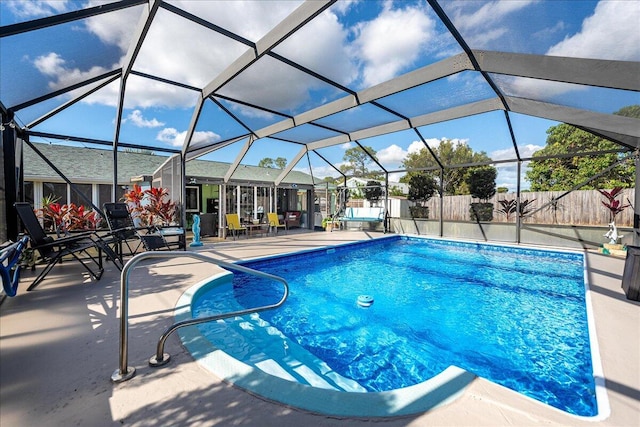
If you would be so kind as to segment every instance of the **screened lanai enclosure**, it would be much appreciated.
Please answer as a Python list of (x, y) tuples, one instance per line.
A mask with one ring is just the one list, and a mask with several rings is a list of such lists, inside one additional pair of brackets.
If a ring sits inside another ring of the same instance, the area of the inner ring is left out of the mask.
[[(244, 166), (262, 166), (265, 159), (280, 161), (270, 185), (279, 189), (292, 171), (303, 171), (318, 182), (329, 176), (346, 182), (353, 175), (345, 166), (345, 152), (358, 147), (368, 156), (368, 172), (377, 175), (387, 190), (383, 202), (391, 213), (389, 182), (398, 182), (407, 172), (431, 172), (439, 185), (429, 225), (419, 226), (399, 215), (390, 219), (396, 230), (521, 242), (524, 219), (516, 215), (507, 234), (472, 222), (469, 230), (443, 216), (448, 202), (443, 180), (445, 172), (490, 164), (497, 169), (497, 181), (520, 206), (529, 187), (524, 175), (535, 152), (545, 147), (549, 129), (564, 123), (614, 144), (609, 149), (574, 148), (545, 152), (545, 158), (587, 159), (603, 154), (615, 154), (607, 165), (598, 163), (584, 181), (589, 182), (623, 164), (635, 164), (635, 186), (624, 195), (633, 206), (627, 212), (635, 244), (639, 244), (639, 175), (640, 118), (617, 113), (640, 106), (640, 1), (529, 1), (289, 1), (173, 1), (165, 0), (71, 1), (3, 1), (0, 5), (0, 92), (3, 149), (2, 240), (16, 239), (18, 225), (12, 203), (23, 200), (24, 151), (34, 149), (34, 143), (61, 144), (104, 149), (104, 169), (113, 177), (112, 198), (117, 199), (119, 158), (123, 152), (148, 152), (169, 158), (172, 197), (184, 204), (188, 162), (198, 159), (229, 163), (222, 182), (232, 184)], [(463, 145), (484, 156), (478, 161), (458, 161), (438, 148), (445, 142), (453, 147)], [(52, 167), (73, 192), (74, 178), (51, 162)], [(408, 155), (423, 152), (425, 165), (409, 165)], [(540, 211), (557, 203), (562, 193), (534, 206)], [(540, 240), (564, 231), (545, 231)], [(601, 209), (597, 201), (595, 206), (579, 206), (582, 210)], [(167, 168), (156, 173), (167, 176)]]

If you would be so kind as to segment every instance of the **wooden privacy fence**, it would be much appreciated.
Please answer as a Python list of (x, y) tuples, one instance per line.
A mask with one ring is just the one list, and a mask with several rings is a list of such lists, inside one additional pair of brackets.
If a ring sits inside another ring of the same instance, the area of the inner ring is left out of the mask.
[[(557, 201), (555, 206), (547, 204), (553, 199), (561, 196), (565, 192), (559, 191), (533, 192), (521, 192), (521, 201), (536, 199), (529, 207), (529, 212), (538, 211), (530, 217), (525, 218), (524, 222), (534, 224), (560, 224), (605, 226), (610, 222), (609, 211), (601, 203), (606, 200), (597, 190), (578, 190), (568, 194)], [(443, 201), (443, 215), (445, 220), (464, 221), (471, 221), (469, 211), (470, 203), (479, 201), (468, 195), (444, 196)], [(633, 227), (633, 219), (634, 189), (624, 189), (617, 198), (621, 203), (633, 205), (616, 216), (616, 225), (622, 227)], [(408, 206), (414, 205), (402, 198), (391, 198), (390, 215), (394, 217), (410, 217)], [(496, 195), (488, 201), (494, 205), (494, 222), (507, 222), (506, 216), (498, 212), (501, 207), (498, 200), (509, 199), (515, 199), (515, 193), (502, 193)], [(430, 219), (440, 219), (440, 200), (436, 195), (428, 203)], [(347, 205), (355, 207), (369, 206), (368, 201), (360, 199), (351, 199)], [(515, 214), (511, 214), (508, 222), (515, 222)], [(376, 204), (381, 206), (384, 201), (380, 201)], [(544, 205), (548, 205), (539, 210)]]
[[(531, 192), (521, 192), (521, 201), (536, 199), (528, 207), (529, 212), (537, 211), (531, 216), (525, 218), (524, 223), (548, 224), (607, 225), (610, 221), (609, 211), (601, 202), (607, 200), (596, 190), (576, 190), (557, 200), (555, 204), (548, 203), (565, 193), (561, 191)], [(468, 194), (458, 196), (444, 196), (443, 201), (443, 216), (445, 220), (451, 220), (470, 221), (469, 209), (471, 202), (479, 202)], [(629, 227), (633, 227), (633, 219), (634, 189), (624, 189), (617, 199), (623, 203), (632, 205), (616, 216), (616, 225)], [(488, 201), (494, 205), (494, 222), (507, 222), (506, 216), (498, 211), (502, 208), (498, 201), (506, 199), (515, 199), (515, 193), (502, 193), (496, 195)], [(439, 198), (435, 197), (427, 202), (430, 212), (429, 219), (439, 219), (440, 214), (439, 203)], [(515, 214), (511, 214), (509, 222), (515, 222)]]

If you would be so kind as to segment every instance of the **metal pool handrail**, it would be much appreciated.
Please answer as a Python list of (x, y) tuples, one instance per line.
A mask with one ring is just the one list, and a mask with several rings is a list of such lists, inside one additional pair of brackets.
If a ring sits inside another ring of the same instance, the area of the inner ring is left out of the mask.
[(161, 366), (169, 362), (170, 356), (163, 352), (165, 342), (169, 335), (180, 328), (230, 317), (254, 313), (276, 308), (282, 305), (288, 297), (289, 289), (286, 280), (277, 276), (255, 270), (239, 265), (222, 261), (200, 253), (180, 251), (164, 251), (160, 252), (146, 252), (136, 255), (125, 264), (121, 273), (121, 300), (119, 368), (115, 370), (111, 377), (112, 382), (122, 382), (131, 379), (135, 374), (135, 368), (127, 366), (128, 360), (128, 288), (130, 271), (142, 260), (152, 258), (190, 257), (228, 269), (240, 271), (249, 274), (282, 282), (285, 291), (280, 301), (274, 304), (216, 315), (202, 318), (191, 319), (176, 323), (167, 329), (162, 335), (158, 343), (156, 353), (149, 361), (150, 366)]

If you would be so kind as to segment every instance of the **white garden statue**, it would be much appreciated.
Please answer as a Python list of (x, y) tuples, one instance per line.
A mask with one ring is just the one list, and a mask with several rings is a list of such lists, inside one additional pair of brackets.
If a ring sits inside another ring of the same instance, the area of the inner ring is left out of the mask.
[(609, 229), (607, 233), (603, 235), (610, 240), (609, 243), (612, 244), (617, 244), (618, 240), (619, 239), (623, 237), (623, 236), (618, 234), (617, 228), (615, 224), (615, 222), (611, 222), (610, 224), (609, 222)]

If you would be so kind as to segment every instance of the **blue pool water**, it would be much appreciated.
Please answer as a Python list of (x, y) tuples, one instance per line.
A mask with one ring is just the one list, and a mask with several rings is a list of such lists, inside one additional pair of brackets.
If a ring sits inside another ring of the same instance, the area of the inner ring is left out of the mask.
[[(364, 391), (382, 391), (398, 389), (429, 380), (452, 364), (569, 413), (584, 416), (595, 416), (597, 409), (586, 312), (583, 255), (577, 254), (403, 237), (397, 237), (331, 249), (242, 263), (243, 265), (283, 277), (290, 283), (290, 297), (280, 309), (199, 327), (214, 344), (235, 358), (259, 368), (267, 358), (286, 359), (298, 346), (327, 365), (319, 371), (331, 371), (325, 380), (328, 384), (356, 383), (348, 389)], [(236, 272), (229, 285), (212, 287), (200, 294), (192, 306), (195, 317), (277, 302), (282, 294), (282, 285)], [(359, 295), (373, 296), (375, 302), (366, 309), (357, 305)], [(222, 332), (231, 330), (248, 338), (240, 341)], [(292, 380), (305, 381), (293, 371)]]

